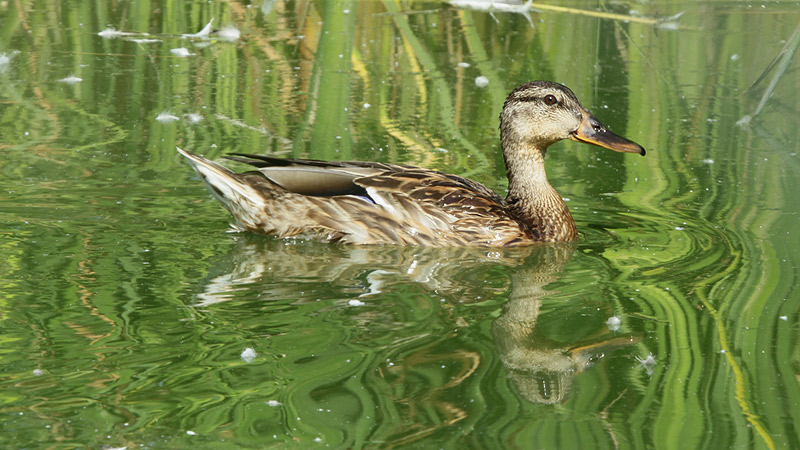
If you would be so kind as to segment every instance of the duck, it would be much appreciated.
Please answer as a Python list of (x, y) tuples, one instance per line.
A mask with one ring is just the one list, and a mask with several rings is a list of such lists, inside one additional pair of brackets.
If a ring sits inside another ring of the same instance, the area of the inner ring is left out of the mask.
[(505, 100), (500, 117), (500, 140), (507, 171), (508, 193), (503, 197), (480, 183), (454, 174), (408, 165), (361, 161), (323, 161), (307, 159), (292, 159), (244, 153), (231, 153), (224, 158), (251, 166), (251, 171), (235, 172), (218, 163), (178, 148), (178, 152), (186, 158), (211, 193), (234, 217), (234, 229), (290, 238), (310, 239), (342, 244), (450, 247), (516, 247), (544, 243), (569, 242), (579, 239), (575, 223), (565, 202), (546, 179), (545, 154), (551, 144), (567, 139), (621, 152), (647, 154), (642, 146), (612, 132), (582, 106), (575, 94), (567, 86), (549, 81), (532, 81), (514, 88)]

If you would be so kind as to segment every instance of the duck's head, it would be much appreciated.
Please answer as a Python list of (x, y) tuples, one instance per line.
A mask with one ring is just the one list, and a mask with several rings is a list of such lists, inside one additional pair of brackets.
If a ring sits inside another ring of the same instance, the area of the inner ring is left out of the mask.
[(500, 121), (501, 137), (505, 148), (522, 145), (528, 148), (532, 147), (544, 152), (549, 145), (560, 140), (568, 139), (591, 144), (621, 152), (630, 152), (645, 155), (645, 148), (610, 131), (581, 105), (574, 93), (564, 85), (547, 81), (534, 81), (522, 85), (513, 90), (505, 101)]

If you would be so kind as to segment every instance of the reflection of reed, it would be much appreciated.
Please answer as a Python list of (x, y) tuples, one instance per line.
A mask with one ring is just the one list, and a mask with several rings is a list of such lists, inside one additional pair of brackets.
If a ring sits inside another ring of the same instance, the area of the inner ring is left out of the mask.
[[(744, 106), (741, 94), (796, 27), (796, 7), (785, 1), (758, 15), (725, 2), (681, 2), (670, 3), (671, 13), (687, 8), (686, 22), (704, 25), (700, 33), (651, 32), (651, 26), (578, 19), (572, 14), (537, 13), (535, 29), (520, 17), (457, 9), (425, 2), (404, 2), (393, 15), (382, 2), (359, 2), (351, 12), (359, 17), (347, 36), (363, 68), (352, 78), (351, 102), (328, 105), (324, 111), (349, 106), (354, 159), (376, 159), (435, 167), (462, 174), (474, 171), (481, 181), (497, 182), (503, 165), (496, 157), (478, 165), (469, 141), (486, 155), (494, 155), (497, 110), (507, 86), (534, 78), (557, 79), (593, 95), (586, 103), (616, 111), (615, 130), (643, 137), (658, 151), (642, 162), (609, 160), (620, 167), (620, 177), (600, 177), (594, 152), (565, 152), (551, 175), (563, 177), (565, 190), (580, 207), (575, 218), (585, 224), (584, 249), (613, 232), (614, 242), (596, 252), (610, 269), (598, 275), (614, 286), (620, 307), (655, 319), (648, 344), (666, 364), (646, 386), (634, 381), (626, 399), (605, 411), (623, 446), (759, 447), (798, 448), (800, 409), (785, 406), (800, 403), (798, 385), (796, 196), (798, 127), (794, 126), (798, 72), (791, 69), (751, 131), (736, 128), (735, 121), (757, 105)], [(314, 65), (322, 65), (323, 2), (173, 2), (153, 1), (97, 3), (77, 0), (47, 5), (23, 1), (0, 2), (2, 51), (15, 53), (0, 80), (3, 114), (0, 171), (13, 203), (5, 202), (11, 236), (0, 248), (0, 271), (6, 287), (32, 279), (71, 280), (76, 265), (62, 262), (56, 254), (81, 255), (79, 275), (95, 279), (99, 299), (117, 298), (117, 288), (138, 305), (147, 291), (168, 293), (207, 269), (204, 259), (187, 256), (212, 254), (221, 222), (215, 205), (194, 206), (191, 239), (178, 237), (187, 227), (162, 228), (150, 220), (184, 223), (186, 198), (173, 196), (175, 186), (196, 186), (173, 155), (177, 144), (218, 150), (285, 151), (311, 105), (309, 95)], [(486, 288), (450, 266), (416, 266), (413, 253), (385, 248), (362, 255), (332, 246), (288, 245), (267, 262), (257, 242), (221, 262), (200, 303), (226, 301), (269, 275), (352, 281), (367, 296), (393, 290), (397, 277), (370, 268), (377, 258), (388, 272), (433, 279), (450, 290), (449, 301), (467, 301)], [(533, 376), (517, 381), (518, 372), (533, 373), (536, 352), (563, 357), (562, 367), (580, 367), (581, 344), (548, 347), (534, 331), (547, 321), (546, 279), (524, 301), (523, 266), (514, 276), (514, 291), (502, 318), (495, 323), (496, 343), (505, 361), (515, 383), (545, 390)], [(241, 42), (194, 50), (198, 57), (176, 61), (168, 49), (186, 44), (175, 38), (154, 47), (96, 37), (97, 26), (175, 36), (199, 30), (212, 17), (237, 25), (244, 33)], [(535, 423), (501, 423), (494, 417), (469, 442), (525, 435)], [(156, 246), (159, 262), (176, 264), (160, 279), (151, 265), (130, 264), (130, 249)], [(142, 403), (136, 410), (142, 422), (171, 415), (185, 421), (194, 419), (192, 409), (172, 410), (168, 402), (153, 408)], [(34, 238), (18, 227), (22, 220), (69, 233), (78, 245), (63, 246), (63, 237)], [(165, 109), (177, 114), (208, 110), (203, 126), (153, 121)], [(49, 342), (71, 311), (54, 308), (60, 319), (34, 323), (38, 341)], [(113, 420), (105, 420), (102, 434), (64, 426), (83, 439), (120, 431)], [(29, 308), (6, 307), (7, 323), (27, 324)], [(320, 141), (306, 149), (309, 157), (323, 158), (335, 143)], [(32, 299), (51, 299), (64, 290), (36, 287)], [(130, 351), (138, 358), (170, 358), (138, 346)], [(148, 359), (153, 380), (164, 366), (173, 374), (181, 370)], [(53, 81), (74, 73), (85, 81), (71, 87)], [(305, 272), (289, 273), (280, 259), (286, 254)], [(656, 16), (665, 5), (640, 3), (643, 14)], [(487, 89), (475, 89), (472, 80), (479, 74), (492, 80)], [(104, 217), (102, 228), (83, 228), (91, 216)], [(539, 447), (560, 448), (545, 434), (538, 434)], [(463, 367), (479, 367), (481, 353), (472, 352)], [(604, 192), (618, 192), (603, 203), (584, 201)], [(487, 254), (471, 263), (473, 268), (496, 262)], [(576, 435), (598, 437), (584, 421)], [(553, 421), (551, 429), (563, 434), (565, 421)], [(64, 416), (84, 420), (92, 409)], [(271, 288), (287, 292), (293, 288), (274, 282)], [(602, 398), (586, 408), (595, 415)], [(137, 386), (142, 399), (153, 394)], [(226, 404), (215, 415), (228, 417)], [(597, 445), (614, 446), (599, 436)], [(140, 346), (146, 336), (132, 335)], [(514, 447), (507, 439), (494, 445)], [(99, 392), (88, 396), (106, 402)], [(140, 359), (125, 367), (142, 367)]]

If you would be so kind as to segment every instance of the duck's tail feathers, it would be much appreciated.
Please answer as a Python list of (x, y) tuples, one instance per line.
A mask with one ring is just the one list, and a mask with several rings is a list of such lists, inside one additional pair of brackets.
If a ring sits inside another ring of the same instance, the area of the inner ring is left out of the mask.
[(240, 228), (250, 228), (255, 220), (251, 216), (253, 212), (264, 210), (266, 199), (263, 194), (243, 181), (244, 176), (236, 173), (214, 162), (176, 147), (179, 153), (186, 157), (193, 168), (201, 178), (212, 195), (223, 204), (223, 206), (241, 223), (237, 224)]

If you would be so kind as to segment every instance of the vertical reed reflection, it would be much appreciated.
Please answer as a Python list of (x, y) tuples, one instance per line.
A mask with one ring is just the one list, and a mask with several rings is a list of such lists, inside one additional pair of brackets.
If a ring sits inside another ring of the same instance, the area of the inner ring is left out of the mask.
[[(797, 5), (771, 2), (758, 9), (734, 3), (639, 4), (637, 15), (621, 3), (608, 7), (633, 19), (685, 13), (673, 30), (658, 22), (624, 21), (562, 12), (494, 13), (428, 2), (160, 2), (21, 1), (0, 2), (0, 305), (4, 399), (0, 412), (9, 446), (161, 446), (181, 448), (224, 441), (243, 446), (311, 446), (317, 437), (342, 447), (381, 446), (390, 441), (431, 446), (800, 448), (798, 362), (798, 195), (800, 127), (796, 127), (798, 71), (790, 70), (749, 129), (734, 124), (758, 105), (762, 91), (745, 92), (797, 26)], [(548, 151), (549, 177), (569, 202), (583, 237), (565, 270), (557, 269), (557, 256), (430, 253), (404, 249), (346, 249), (302, 243), (239, 243), (223, 233), (228, 219), (174, 153), (177, 145), (214, 157), (233, 150), (317, 158), (377, 160), (422, 165), (470, 176), (503, 192), (504, 169), (497, 142), (497, 116), (507, 91), (530, 79), (552, 79), (569, 85), (608, 125), (653, 149), (646, 159), (632, 160), (562, 143)], [(214, 18), (215, 27), (236, 26), (240, 40), (186, 38)], [(614, 335), (601, 324), (611, 315), (621, 316), (624, 330)], [(652, 352), (656, 363), (650, 376), (636, 361)], [(602, 13), (602, 5), (580, 0), (570, 6)], [(247, 346), (263, 357), (247, 364), (239, 356)], [(101, 38), (106, 27), (135, 35)], [(170, 51), (180, 48), (194, 55), (182, 57)], [(614, 345), (633, 336), (632, 347)], [(163, 112), (178, 120), (156, 121)], [(285, 257), (295, 272), (283, 271)]]

